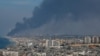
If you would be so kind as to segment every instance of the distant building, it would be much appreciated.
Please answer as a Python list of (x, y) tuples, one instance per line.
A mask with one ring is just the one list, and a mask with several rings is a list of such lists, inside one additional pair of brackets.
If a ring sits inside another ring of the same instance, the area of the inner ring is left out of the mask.
[(36, 53), (37, 56), (46, 56), (46, 53)]
[(52, 47), (53, 46), (52, 41), (53, 40), (46, 40), (46, 47)]
[(60, 48), (60, 41), (54, 40), (52, 40), (52, 47), (55, 47)]
[(26, 44), (29, 46), (27, 47), (32, 47), (34, 45), (32, 44), (34, 43), (30, 42)]
[(60, 48), (60, 41), (54, 40), (46, 40), (46, 47), (56, 47)]
[(19, 56), (18, 52), (14, 51), (3, 51), (3, 56)]
[(99, 37), (97, 36), (93, 36), (92, 39), (92, 43), (99, 43), (100, 41)]
[(89, 36), (85, 36), (84, 39), (84, 41), (82, 41), (86, 44), (88, 44), (92, 43), (92, 38)]

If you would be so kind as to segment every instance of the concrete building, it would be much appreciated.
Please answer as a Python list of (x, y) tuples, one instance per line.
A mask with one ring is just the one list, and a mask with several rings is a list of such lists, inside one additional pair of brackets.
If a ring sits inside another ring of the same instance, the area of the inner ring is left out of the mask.
[(19, 56), (18, 52), (14, 51), (3, 51), (3, 56)]
[(53, 40), (46, 40), (46, 47), (52, 47), (53, 46), (52, 41)]
[(54, 40), (52, 40), (52, 47), (55, 47), (60, 48), (60, 41)]
[(100, 41), (99, 37), (97, 36), (93, 36), (92, 39), (92, 43), (99, 43)]
[(38, 53), (35, 55), (40, 56), (46, 56), (46, 53)]
[(60, 41), (54, 40), (46, 40), (46, 47), (55, 47), (60, 48)]
[(84, 42), (85, 44), (89, 44), (92, 43), (92, 38), (90, 36), (86, 36), (85, 38), (84, 36)]

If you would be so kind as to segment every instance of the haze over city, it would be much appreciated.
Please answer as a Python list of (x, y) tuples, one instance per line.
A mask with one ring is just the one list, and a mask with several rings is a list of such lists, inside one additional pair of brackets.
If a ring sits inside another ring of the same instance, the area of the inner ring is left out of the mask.
[(98, 0), (0, 0), (0, 56), (100, 56), (100, 1)]
[(100, 33), (100, 21), (99, 23), (100, 19), (99, 20), (100, 16), (100, 1), (98, 0), (74, 0), (76, 1), (72, 0), (8, 0), (10, 1), (6, 0), (0, 0), (0, 13), (1, 11), (0, 16), (0, 35), (19, 35), (21, 33), (23, 35), (27, 34), (28, 33), (29, 35), (33, 35), (48, 34), (61, 34), (84, 35), (99, 35)]

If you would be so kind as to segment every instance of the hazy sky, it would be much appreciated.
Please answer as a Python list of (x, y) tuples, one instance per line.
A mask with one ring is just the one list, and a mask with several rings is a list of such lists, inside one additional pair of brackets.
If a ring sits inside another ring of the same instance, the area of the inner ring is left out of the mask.
[(0, 35), (4, 35), (8, 33), (6, 32), (8, 32), (13, 28), (15, 27), (15, 23), (19, 21), (19, 22), (22, 21), (23, 17), (31, 17), (32, 15), (32, 14), (34, 7), (39, 5), (42, 1), (43, 0), (0, 0)]
[[(7, 33), (8, 32), (10, 33), (7, 35), (30, 35), (31, 33), (31, 35), (35, 34), (33, 35), (48, 34), (75, 34), (79, 35), (77, 34), (84, 35), (100, 35), (100, 0), (43, 0), (43, 2), (41, 5), (41, 6), (35, 8), (35, 6), (38, 6), (42, 1), (42, 0), (8, 0), (10, 1), (6, 0), (0, 0), (0, 35), (3, 35)], [(20, 22), (21, 23), (18, 23), (15, 25), (16, 22)], [(23, 20), (22, 19), (25, 17), (27, 18)], [(15, 28), (12, 30), (10, 29)], [(24, 21), (22, 22), (20, 21)]]

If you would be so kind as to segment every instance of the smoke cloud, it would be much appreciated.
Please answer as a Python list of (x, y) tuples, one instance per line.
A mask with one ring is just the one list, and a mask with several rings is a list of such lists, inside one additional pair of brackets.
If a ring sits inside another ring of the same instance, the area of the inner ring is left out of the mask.
[(99, 20), (100, 22), (100, 1), (98, 0), (43, 0), (43, 2), (40, 6), (35, 8), (33, 12), (33, 16), (32, 17), (27, 19), (28, 18), (24, 18), (22, 23), (18, 22), (20, 23), (16, 23), (16, 25), (14, 29), (10, 32), (7, 34), (10, 36), (18, 34), (16, 35), (22, 35), (20, 34), (24, 35), (28, 34), (31, 35), (48, 34), (67, 34), (65, 33), (70, 34), (96, 34), (100, 33), (99, 31), (100, 29), (99, 24), (100, 24)]

